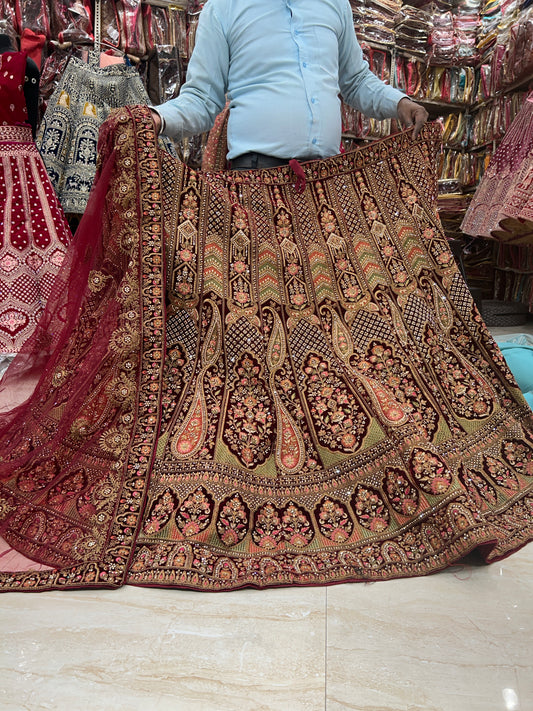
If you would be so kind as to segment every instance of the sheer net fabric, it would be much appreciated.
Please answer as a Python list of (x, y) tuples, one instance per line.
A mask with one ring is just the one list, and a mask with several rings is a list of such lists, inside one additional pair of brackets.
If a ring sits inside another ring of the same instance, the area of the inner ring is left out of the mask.
[(22, 383), (35, 390), (29, 400), (0, 418), (0, 533), (9, 547), (46, 569), (27, 571), (27, 560), (0, 575), (3, 590), (38, 590), (130, 584), (212, 590), (386, 579), (435, 572), (478, 547), (489, 562), (504, 557), (532, 538), (533, 439), (531, 414), (498, 349), (484, 325), (453, 260), (436, 213), (434, 164), (440, 138), (438, 126), (429, 125), (415, 142), (407, 132), (328, 160), (302, 164), (298, 182), (290, 167), (253, 172), (196, 172), (158, 149), (149, 112), (140, 106), (116, 111), (100, 132), (100, 169), (86, 213), (37, 333), (9, 370), (3, 388)]

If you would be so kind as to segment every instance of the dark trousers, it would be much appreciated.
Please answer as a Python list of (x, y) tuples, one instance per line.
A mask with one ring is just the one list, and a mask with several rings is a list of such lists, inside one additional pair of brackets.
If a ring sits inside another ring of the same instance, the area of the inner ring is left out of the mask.
[(289, 164), (289, 159), (282, 159), (255, 152), (248, 152), (237, 157), (231, 160), (231, 170), (237, 170), (264, 169), (282, 166)]

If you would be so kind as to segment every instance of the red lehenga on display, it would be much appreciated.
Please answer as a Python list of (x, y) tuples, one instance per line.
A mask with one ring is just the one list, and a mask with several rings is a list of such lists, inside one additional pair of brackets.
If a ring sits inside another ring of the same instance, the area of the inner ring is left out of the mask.
[(158, 150), (149, 110), (130, 107), (118, 110), (100, 131), (100, 168), (89, 204), (37, 332), (6, 374), (5, 387), (40, 377), (31, 400), (1, 417), (0, 455), (1, 589), (40, 590), (131, 584), (209, 590), (381, 580), (434, 573), (478, 548), (489, 562), (505, 557), (533, 538), (533, 427), (531, 412), (478, 312), (454, 262), (435, 209), (435, 156), (440, 144), (439, 126), (429, 124), (415, 141), (405, 132), (340, 156), (300, 165), (298, 180), (290, 166), (260, 171), (200, 173)]
[(0, 355), (17, 353), (33, 331), (47, 300), (71, 239), (71, 234), (39, 153), (33, 140), (23, 91), (26, 67), (26, 54), (21, 52), (6, 52), (0, 55), (0, 254)]
[(494, 154), (464, 217), (461, 227), (462, 231), (473, 236), (492, 237), (511, 244), (533, 244), (533, 91), (525, 100), (523, 105)]

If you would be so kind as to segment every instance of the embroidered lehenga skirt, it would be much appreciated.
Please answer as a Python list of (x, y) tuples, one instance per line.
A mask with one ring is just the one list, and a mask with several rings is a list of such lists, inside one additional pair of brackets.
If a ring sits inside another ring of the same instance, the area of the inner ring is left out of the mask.
[[(3, 589), (52, 589), (130, 584), (212, 590), (386, 579), (433, 573), (478, 548), (489, 562), (506, 556), (533, 538), (533, 431), (530, 411), (479, 314), (452, 257), (435, 209), (435, 155), (440, 139), (438, 126), (428, 126), (415, 141), (406, 132), (344, 155), (302, 165), (306, 185), (287, 167), (255, 172), (198, 173), (157, 150), (152, 121), (146, 109), (121, 109), (106, 123), (100, 135), (101, 169), (75, 244), (61, 275), (65, 289), (49, 307), (34, 345), (35, 356), (45, 347), (49, 356), (32, 399), (3, 418), (0, 446), (0, 535), (22, 561), (1, 575)], [(24, 379), (30, 352), (7, 372), (7, 380)]]
[(491, 237), (510, 244), (533, 244), (533, 91), (525, 99), (523, 105), (494, 154), (465, 215), (461, 228), (465, 233), (475, 236)]
[(52, 289), (55, 278), (60, 268), (71, 239), (71, 234), (41, 158), (33, 140), (30, 126), (20, 125), (0, 126), (0, 204), (2, 208), (0, 216), (0, 355), (17, 353), (34, 330)]

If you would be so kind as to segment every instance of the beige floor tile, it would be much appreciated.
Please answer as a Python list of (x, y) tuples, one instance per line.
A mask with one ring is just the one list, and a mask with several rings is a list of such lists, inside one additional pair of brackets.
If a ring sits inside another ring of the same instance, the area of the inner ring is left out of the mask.
[(531, 711), (533, 708), (533, 675), (531, 667), (532, 650), (530, 648), (528, 656), (523, 661), (521, 666), (517, 669), (518, 687), (516, 694), (515, 706), (512, 705), (513, 695), (509, 695), (508, 711)]
[(48, 709), (71, 711), (99, 710), (128, 711), (247, 711), (314, 711), (325, 708), (325, 589), (313, 588), (210, 594), (128, 587), (115, 591), (91, 591), (3, 595), (0, 610), (0, 707), (2, 711)]
[(533, 705), (533, 544), (503, 561), (489, 566), (475, 564), (456, 567), (434, 576), (367, 585), (341, 586), (328, 589), (327, 668), (327, 711), (354, 709), (358, 711), (532, 711)]

